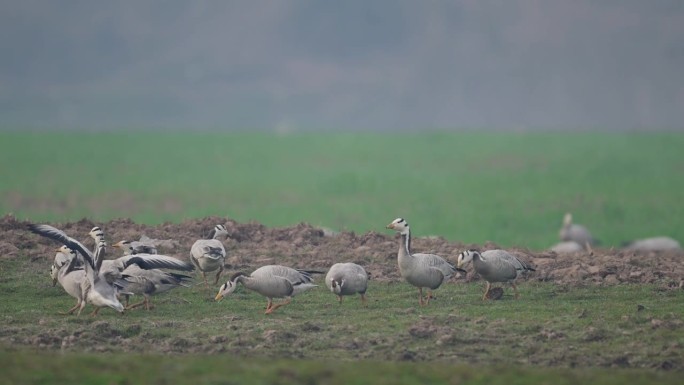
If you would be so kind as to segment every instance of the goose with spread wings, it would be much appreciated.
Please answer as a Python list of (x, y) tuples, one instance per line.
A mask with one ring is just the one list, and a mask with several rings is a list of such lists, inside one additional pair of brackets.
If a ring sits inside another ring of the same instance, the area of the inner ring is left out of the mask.
[(122, 278), (121, 272), (129, 266), (135, 264), (144, 269), (152, 269), (165, 268), (177, 270), (192, 270), (192, 265), (178, 259), (161, 255), (131, 255), (108, 261), (104, 264), (104, 255), (106, 251), (106, 244), (100, 236), (94, 254), (80, 242), (53, 226), (42, 224), (29, 224), (28, 229), (32, 232), (39, 235), (59, 242), (76, 252), (77, 257), (81, 259), (91, 288), (88, 293), (87, 300), (97, 308), (91, 315), (96, 315), (102, 307), (108, 307), (123, 314), (124, 307), (117, 298), (117, 285), (116, 281)]

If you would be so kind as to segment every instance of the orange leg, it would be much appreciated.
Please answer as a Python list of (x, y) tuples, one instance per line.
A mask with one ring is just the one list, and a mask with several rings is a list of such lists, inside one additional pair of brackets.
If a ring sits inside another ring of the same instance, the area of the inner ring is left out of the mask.
[(516, 287), (515, 283), (511, 283), (512, 287), (514, 291), (514, 298), (517, 299), (519, 298), (519, 295), (517, 289), (517, 285)]
[(219, 269), (219, 270), (216, 275), (214, 285), (216, 285), (218, 283), (220, 276), (222, 273), (224, 269), (224, 268), (222, 265)]
[(101, 308), (100, 307), (96, 307), (94, 311), (89, 315), (93, 317), (97, 316)]
[(492, 285), (488, 282), (486, 282), (486, 288), (485, 292), (483, 296), (483, 300), (487, 300), (487, 296), (491, 286)]
[(340, 303), (341, 305), (342, 301), (342, 296), (340, 295), (338, 295), (338, 303)]
[(366, 307), (368, 307), (367, 302), (365, 295), (366, 294), (360, 294), (361, 301), (363, 306)]
[(422, 287), (419, 287), (419, 304), (420, 306), (424, 306), (425, 304), (423, 298), (423, 296)]
[(265, 314), (269, 314), (273, 312), (280, 307), (284, 306), (290, 303), (291, 302), (291, 298), (289, 297), (287, 297), (285, 301), (281, 303), (277, 304), (273, 304), (271, 308), (266, 311)]

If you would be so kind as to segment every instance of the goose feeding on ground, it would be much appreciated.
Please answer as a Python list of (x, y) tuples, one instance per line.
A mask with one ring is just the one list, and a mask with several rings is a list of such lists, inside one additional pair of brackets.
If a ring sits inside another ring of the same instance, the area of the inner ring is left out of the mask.
[[(115, 282), (120, 288), (119, 292), (126, 296), (126, 309), (129, 310), (144, 305), (146, 310), (153, 308), (149, 297), (179, 287), (191, 287), (188, 283), (192, 278), (191, 276), (168, 272), (158, 269), (145, 270), (135, 264), (127, 267), (121, 274), (121, 278)], [(128, 306), (128, 296), (138, 294), (144, 297), (142, 301)]]
[(68, 294), (76, 299), (78, 303), (63, 314), (71, 314), (78, 309), (77, 316), (81, 313), (86, 304), (86, 299), (90, 286), (89, 282), (86, 276), (86, 272), (82, 266), (78, 266), (78, 259), (73, 251), (66, 246), (62, 245), (57, 251), (66, 257), (56, 259), (52, 266), (53, 287), (58, 282)]
[(325, 282), (330, 291), (338, 296), (338, 300), (341, 304), (343, 296), (359, 294), (362, 302), (363, 306), (367, 306), (365, 294), (367, 290), (368, 282), (368, 274), (362, 266), (354, 263), (335, 263), (329, 270), (325, 278)]
[(211, 230), (206, 239), (197, 240), (191, 247), (191, 261), (202, 274), (206, 288), (209, 287), (207, 282), (206, 273), (218, 270), (216, 275), (214, 284), (218, 283), (220, 276), (224, 269), (226, 253), (225, 249), (221, 241), (216, 238), (222, 235), (227, 236), (228, 232), (224, 225), (218, 224)]
[(497, 249), (485, 251), (481, 253), (475, 250), (468, 250), (461, 253), (458, 257), (458, 267), (460, 268), (471, 261), (473, 262), (474, 270), (487, 282), (483, 300), (487, 299), (487, 295), (493, 282), (507, 282), (511, 284), (514, 290), (516, 300), (518, 296), (517, 288), (514, 281), (523, 273), (529, 271), (536, 271), (530, 265), (504, 250)]
[[(221, 286), (215, 298), (216, 301), (220, 301), (225, 296), (232, 293), (236, 290), (238, 282), (248, 289), (256, 292), (268, 299), (266, 310), (265, 314), (270, 314), (278, 308), (290, 303), (293, 297), (316, 286), (313, 282), (312, 274), (319, 274), (323, 272), (311, 270), (294, 269), (289, 267), (278, 265), (268, 265), (259, 268), (249, 275), (239, 272), (234, 274), (231, 279)], [(273, 303), (273, 298), (286, 298), (283, 302), (276, 304)]]
[(573, 241), (588, 249), (595, 244), (595, 240), (587, 228), (582, 225), (573, 223), (573, 218), (571, 213), (566, 213), (563, 220), (563, 224), (559, 232), (559, 237), (562, 242)]
[[(398, 263), (401, 275), (407, 282), (419, 288), (419, 305), (428, 305), (431, 298), (433, 298), (432, 291), (437, 289), (444, 282), (454, 275), (457, 270), (466, 272), (461, 269), (457, 268), (443, 258), (437, 255), (420, 253), (416, 254), (411, 254), (411, 238), (409, 224), (402, 218), (397, 218), (385, 227), (396, 230), (401, 236), (398, 254)], [(428, 288), (428, 293), (427, 297), (423, 298), (423, 288)]]

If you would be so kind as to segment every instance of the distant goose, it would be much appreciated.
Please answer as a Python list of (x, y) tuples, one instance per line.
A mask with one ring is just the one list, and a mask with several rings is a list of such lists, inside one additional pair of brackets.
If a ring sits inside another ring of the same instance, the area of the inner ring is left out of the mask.
[[(401, 236), (398, 254), (398, 263), (401, 275), (407, 282), (419, 288), (419, 305), (427, 305), (432, 297), (432, 290), (439, 288), (441, 284), (453, 276), (457, 270), (465, 272), (464, 270), (455, 267), (440, 256), (432, 254), (411, 254), (410, 249), (411, 237), (408, 223), (403, 218), (398, 218), (386, 226), (389, 229), (395, 229)], [(427, 297), (423, 298), (423, 288), (428, 288), (428, 293)]]
[(124, 308), (117, 298), (114, 284), (114, 280), (110, 280), (99, 271), (103, 261), (100, 257), (104, 255), (104, 250), (106, 246), (105, 242), (98, 243), (96, 253), (93, 253), (78, 241), (68, 236), (60, 230), (48, 225), (29, 224), (28, 227), (30, 231), (39, 235), (45, 237), (58, 241), (77, 253), (83, 262), (87, 278), (92, 288), (88, 291), (87, 300), (97, 308), (91, 315), (96, 315), (101, 307), (109, 307), (123, 314)]
[(365, 294), (367, 290), (368, 282), (368, 274), (362, 266), (352, 263), (335, 263), (329, 270), (325, 278), (326, 285), (332, 292), (338, 296), (338, 301), (342, 303), (342, 296), (349, 295), (359, 294), (363, 305), (367, 306)]
[(655, 237), (641, 239), (629, 242), (624, 246), (625, 249), (639, 251), (681, 251), (682, 249), (680, 243), (676, 240), (666, 236), (661, 236)]
[(550, 248), (549, 250), (553, 251), (559, 254), (570, 254), (579, 252), (583, 252), (585, 250), (584, 246), (574, 241), (567, 241), (563, 242), (560, 242)]
[(218, 270), (216, 275), (214, 284), (217, 284), (221, 274), (224, 268), (226, 253), (225, 249), (221, 241), (217, 239), (220, 236), (227, 236), (228, 232), (224, 225), (218, 224), (211, 230), (206, 239), (197, 240), (191, 247), (191, 261), (202, 274), (206, 288), (209, 287), (207, 282), (206, 273)]
[(563, 224), (559, 232), (559, 237), (561, 241), (574, 241), (588, 249), (597, 242), (596, 241), (587, 228), (581, 225), (573, 223), (572, 213), (566, 213), (563, 220)]
[[(270, 314), (278, 308), (290, 303), (293, 297), (316, 286), (313, 282), (312, 274), (322, 273), (322, 272), (311, 270), (301, 270), (279, 265), (268, 265), (259, 268), (253, 272), (249, 276), (241, 272), (234, 274), (231, 279), (221, 286), (215, 298), (216, 301), (220, 301), (225, 296), (232, 293), (236, 290), (238, 282), (248, 289), (256, 292), (263, 296), (267, 297), (268, 301), (265, 314)], [(273, 298), (285, 298), (284, 302), (277, 304), (273, 304)]]
[(504, 250), (487, 250), (481, 253), (475, 250), (470, 250), (462, 252), (458, 257), (458, 267), (462, 267), (472, 260), (475, 271), (487, 282), (486, 289), (482, 299), (485, 300), (493, 282), (507, 282), (511, 284), (514, 290), (516, 300), (518, 296), (517, 288), (514, 282), (520, 274), (529, 271), (536, 271), (530, 265)]
[(66, 257), (56, 258), (52, 266), (53, 287), (58, 282), (68, 294), (76, 299), (78, 303), (63, 314), (73, 314), (78, 308), (77, 317), (81, 313), (86, 304), (86, 298), (91, 286), (86, 276), (86, 273), (83, 267), (77, 267), (78, 259), (75, 253), (66, 246), (62, 245), (57, 251)]
[(153, 244), (139, 241), (134, 241), (122, 240), (112, 245), (112, 247), (123, 249), (124, 255), (147, 254), (158, 254), (158, 250)]

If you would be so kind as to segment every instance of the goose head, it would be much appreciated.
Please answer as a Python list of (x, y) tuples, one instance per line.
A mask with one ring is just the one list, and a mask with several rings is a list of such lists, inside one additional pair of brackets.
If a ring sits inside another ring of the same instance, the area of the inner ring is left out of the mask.
[(405, 219), (401, 218), (397, 218), (385, 227), (388, 229), (392, 229), (397, 231), (398, 233), (403, 234), (408, 234), (409, 232), (409, 227), (408, 223)]
[(563, 226), (566, 227), (572, 225), (572, 214), (568, 212), (568, 213), (565, 214), (563, 220)]
[(246, 275), (239, 272), (234, 275), (225, 283), (220, 287), (218, 292), (215, 298), (216, 301), (220, 301), (227, 295), (231, 294), (237, 289), (237, 285), (239, 277)]
[(111, 245), (115, 248), (120, 248), (124, 250), (124, 252), (131, 253), (132, 255), (133, 248), (131, 244), (131, 241), (125, 240), (123, 240)]
[(457, 259), (457, 268), (461, 268), (468, 263), (471, 262), (475, 255), (479, 256), (481, 255), (478, 251), (474, 250), (468, 250), (459, 254), (458, 258)]
[(344, 279), (338, 280), (333, 279), (331, 282), (331, 289), (329, 290), (335, 294), (340, 294), (345, 284), (345, 280)]
[(104, 233), (101, 228), (96, 226), (97, 227), (93, 227), (89, 233), (89, 235), (92, 238), (97, 242), (104, 239)]
[(76, 257), (75, 252), (66, 246), (64, 245), (55, 250), (58, 254), (56, 255), (54, 263), (51, 266), (50, 275), (53, 281), (53, 286), (57, 286), (59, 271), (63, 266), (71, 261), (71, 259)]

